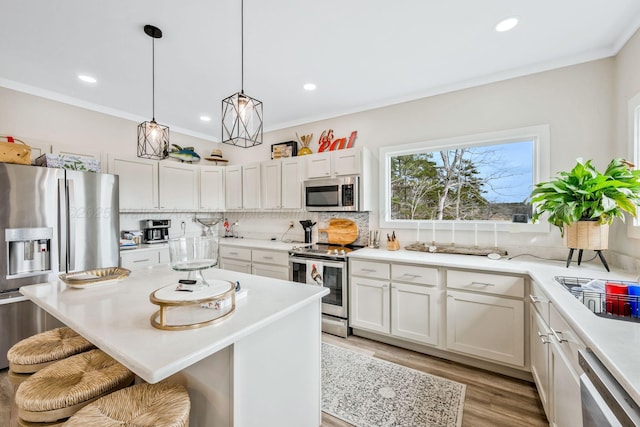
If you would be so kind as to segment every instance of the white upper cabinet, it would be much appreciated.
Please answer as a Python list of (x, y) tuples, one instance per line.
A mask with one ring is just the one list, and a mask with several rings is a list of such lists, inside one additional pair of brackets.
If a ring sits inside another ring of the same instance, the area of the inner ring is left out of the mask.
[(304, 165), (303, 158), (297, 157), (290, 158), (282, 159), (282, 184), (281, 188), (282, 202), (282, 209), (303, 209), (303, 198), (302, 185), (304, 178)]
[(235, 166), (227, 166), (226, 171), (225, 183), (226, 209), (229, 210), (235, 210), (242, 209), (242, 166), (237, 165)]
[(262, 162), (261, 188), (262, 194), (262, 209), (303, 209), (302, 183), (304, 178), (303, 171), (303, 158), (295, 157), (280, 159)]
[(200, 169), (200, 202), (199, 206), (200, 210), (221, 211), (225, 211), (225, 167), (219, 166), (202, 166)]
[(242, 207), (245, 209), (260, 209), (260, 190), (261, 168), (260, 163), (250, 163), (242, 166)]
[(326, 178), (331, 176), (331, 166), (332, 152), (325, 152), (321, 153), (308, 155), (303, 157), (306, 161), (307, 179), (320, 178)]
[(333, 161), (333, 175), (338, 176), (360, 174), (362, 171), (361, 158), (362, 148), (357, 148), (355, 149), (337, 150), (332, 153)]
[(190, 164), (168, 161), (159, 162), (160, 204), (160, 209), (172, 209), (190, 211), (198, 210), (199, 200), (199, 182), (198, 169)]
[(226, 210), (259, 209), (261, 204), (260, 200), (261, 168), (260, 162), (242, 165), (230, 166), (226, 166)]
[(371, 162), (369, 151), (363, 147), (356, 147), (358, 148), (345, 149), (326, 152), (304, 156), (306, 162), (307, 174), (307, 179), (324, 178), (339, 176), (356, 175), (368, 174), (370, 172)]
[(265, 209), (282, 209), (282, 162), (279, 160), (272, 160), (261, 163), (261, 171), (262, 175), (261, 180), (263, 201), (261, 206)]
[(158, 201), (158, 162), (156, 161), (132, 157), (109, 156), (108, 173), (119, 175), (119, 198), (121, 210), (138, 210), (155, 209), (159, 208)]

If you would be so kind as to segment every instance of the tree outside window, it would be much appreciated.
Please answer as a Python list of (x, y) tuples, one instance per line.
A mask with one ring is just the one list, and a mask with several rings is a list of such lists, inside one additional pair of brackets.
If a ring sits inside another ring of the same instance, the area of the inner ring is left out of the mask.
[(531, 216), (531, 206), (525, 202), (533, 187), (534, 140), (527, 140), (488, 145), (459, 147), (434, 151), (423, 151), (390, 157), (391, 220), (451, 220), (474, 221), (512, 221), (515, 214), (525, 214), (527, 219)]

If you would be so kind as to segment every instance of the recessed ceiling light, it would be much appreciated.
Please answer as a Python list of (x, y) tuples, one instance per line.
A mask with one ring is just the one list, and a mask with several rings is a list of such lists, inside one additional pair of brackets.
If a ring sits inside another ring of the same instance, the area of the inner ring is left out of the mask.
[(304, 84), (303, 88), (308, 91), (312, 91), (316, 89), (316, 85), (313, 83), (308, 83)]
[(211, 121), (211, 117), (205, 116), (200, 116), (200, 120), (207, 122)]
[(510, 30), (514, 28), (518, 23), (518, 18), (514, 17), (510, 17), (505, 19), (501, 21), (496, 25), (495, 30), (499, 32), (505, 32)]
[(77, 77), (82, 81), (88, 83), (96, 83), (97, 81), (95, 78), (87, 75), (83, 75), (81, 74)]

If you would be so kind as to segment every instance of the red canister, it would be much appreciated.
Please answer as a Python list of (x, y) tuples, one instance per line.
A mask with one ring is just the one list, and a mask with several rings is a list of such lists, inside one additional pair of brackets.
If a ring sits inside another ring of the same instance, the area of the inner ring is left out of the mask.
[(628, 292), (628, 286), (625, 284), (612, 282), (608, 282), (605, 284), (606, 302), (606, 312), (610, 314), (621, 316), (630, 316), (631, 312), (627, 296)]

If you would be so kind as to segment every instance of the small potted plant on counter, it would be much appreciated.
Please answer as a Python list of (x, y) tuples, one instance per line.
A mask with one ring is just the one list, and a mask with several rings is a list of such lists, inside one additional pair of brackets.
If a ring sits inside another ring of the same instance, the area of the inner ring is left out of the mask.
[(578, 264), (580, 265), (583, 249), (595, 250), (608, 272), (610, 270), (601, 251), (608, 248), (608, 228), (615, 218), (624, 219), (624, 211), (635, 217), (640, 201), (640, 170), (634, 170), (633, 165), (623, 159), (612, 159), (604, 173), (599, 172), (592, 164), (591, 160), (584, 162), (579, 158), (572, 171), (559, 173), (557, 177), (547, 182), (537, 183), (529, 198), (533, 206), (532, 222), (538, 220), (542, 214), (547, 213), (549, 222), (560, 228), (564, 244), (570, 249), (566, 267), (570, 264), (575, 249), (579, 250)]

